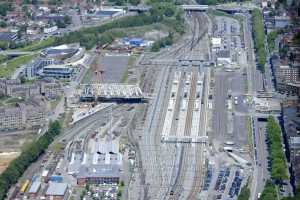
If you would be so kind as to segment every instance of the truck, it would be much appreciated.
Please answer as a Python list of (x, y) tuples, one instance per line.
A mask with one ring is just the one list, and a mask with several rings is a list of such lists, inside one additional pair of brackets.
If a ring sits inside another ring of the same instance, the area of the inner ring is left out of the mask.
[(30, 183), (29, 179), (28, 181), (27, 179), (22, 185), (21, 190), (20, 188), (20, 193), (23, 194), (25, 193), (28, 188), (28, 187)]

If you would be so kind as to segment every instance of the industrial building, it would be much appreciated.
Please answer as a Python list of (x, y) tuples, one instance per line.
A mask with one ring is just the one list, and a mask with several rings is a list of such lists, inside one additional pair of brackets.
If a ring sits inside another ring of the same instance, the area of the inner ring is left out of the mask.
[(49, 182), (49, 186), (48, 187), (45, 195), (47, 200), (62, 200), (67, 199), (68, 195), (68, 190), (67, 192), (68, 186), (66, 183), (63, 183)]
[(36, 198), (39, 191), (41, 187), (41, 182), (39, 181), (34, 181), (31, 185), (28, 191), (28, 196), (29, 194), (30, 199), (32, 199)]
[(120, 166), (115, 164), (105, 165), (106, 164), (102, 165), (98, 165), (84, 166), (81, 167), (77, 176), (77, 184), (79, 185), (92, 184), (101, 184), (105, 183), (108, 184), (115, 183), (119, 183), (120, 175)]

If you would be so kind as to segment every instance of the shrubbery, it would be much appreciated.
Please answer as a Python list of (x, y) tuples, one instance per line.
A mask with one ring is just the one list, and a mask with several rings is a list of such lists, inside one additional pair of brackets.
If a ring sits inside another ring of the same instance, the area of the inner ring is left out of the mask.
[(265, 43), (264, 44), (265, 38), (265, 34), (264, 29), (263, 18), (261, 13), (259, 9), (254, 9), (252, 13), (253, 33), (254, 39), (254, 43), (256, 51), (259, 68), (263, 73), (265, 69), (264, 70), (266, 60)]
[(276, 180), (280, 181), (284, 180), (288, 178), (287, 171), (287, 167), (283, 150), (283, 147), (281, 141), (281, 130), (279, 126), (276, 122), (273, 116), (268, 118), (267, 128), (267, 132), (268, 144), (269, 154), (271, 161), (271, 177)]

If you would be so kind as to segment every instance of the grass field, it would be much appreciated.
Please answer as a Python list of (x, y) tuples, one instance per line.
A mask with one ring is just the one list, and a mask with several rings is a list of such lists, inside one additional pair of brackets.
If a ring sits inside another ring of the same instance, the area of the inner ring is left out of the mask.
[(51, 37), (47, 38), (47, 39), (32, 43), (33, 44), (30, 44), (23, 48), (18, 49), (18, 50), (25, 51), (36, 51), (41, 49), (46, 48), (55, 44), (55, 39), (54, 37)]
[(0, 65), (0, 78), (8, 78), (14, 73), (16, 69), (22, 65), (26, 64), (36, 55), (24, 55), (26, 56), (21, 56), (8, 61), (9, 62), (3, 63), (5, 64)]

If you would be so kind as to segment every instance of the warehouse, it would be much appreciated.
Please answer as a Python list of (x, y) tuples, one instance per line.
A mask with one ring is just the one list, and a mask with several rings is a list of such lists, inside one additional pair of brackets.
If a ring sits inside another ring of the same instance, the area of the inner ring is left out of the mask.
[(120, 169), (119, 165), (115, 164), (108, 164), (110, 165), (104, 164), (99, 165), (83, 166), (81, 167), (77, 176), (77, 184), (79, 185), (92, 184), (100, 184), (107, 183), (105, 184), (119, 183), (120, 173)]

